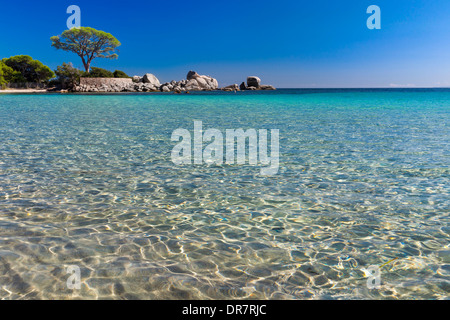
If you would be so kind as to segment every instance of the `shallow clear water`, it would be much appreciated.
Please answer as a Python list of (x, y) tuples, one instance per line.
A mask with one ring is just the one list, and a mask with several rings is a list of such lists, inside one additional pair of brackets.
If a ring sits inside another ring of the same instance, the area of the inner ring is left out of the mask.
[[(0, 299), (56, 299), (235, 299), (439, 299), (448, 297), (450, 290), (450, 144), (450, 90), (281, 90), (274, 93), (171, 95), (0, 95)], [(259, 168), (250, 165), (194, 166), (175, 166), (171, 161), (171, 133), (178, 128), (193, 130), (193, 120), (201, 120), (205, 128), (280, 129), (280, 171), (275, 177), (261, 177)], [(363, 269), (373, 265), (380, 266), (395, 258), (394, 262), (382, 267), (381, 289), (369, 290)], [(81, 268), (81, 290), (68, 290), (66, 268), (75, 264)]]

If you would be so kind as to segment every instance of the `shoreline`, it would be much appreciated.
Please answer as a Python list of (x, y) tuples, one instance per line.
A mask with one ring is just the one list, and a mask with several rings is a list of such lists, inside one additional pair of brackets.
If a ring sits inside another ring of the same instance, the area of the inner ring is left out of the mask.
[(5, 90), (0, 90), (0, 94), (3, 93), (43, 93), (52, 92), (45, 89), (3, 89)]
[[(104, 94), (121, 94), (144, 93), (151, 93), (156, 94), (161, 93), (165, 94), (174, 92), (161, 92), (157, 91), (151, 92), (76, 92), (64, 90), (58, 90), (50, 89), (52, 90), (42, 89), (0, 89), (0, 94), (32, 94), (39, 93), (72, 94), (81, 95)], [(277, 88), (277, 90), (302, 90), (325, 91), (329, 90), (331, 91), (335, 90), (354, 91), (363, 90), (386, 91), (410, 91), (433, 90), (450, 90), (450, 87), (428, 87), (406, 88), (377, 87), (376, 87), (372, 88)], [(213, 92), (228, 92), (217, 88), (216, 90), (205, 91), (207, 90), (188, 92), (190, 93)], [(184, 94), (188, 94), (187, 92), (183, 92)], [(250, 92), (255, 92), (253, 91), (247, 91)]]

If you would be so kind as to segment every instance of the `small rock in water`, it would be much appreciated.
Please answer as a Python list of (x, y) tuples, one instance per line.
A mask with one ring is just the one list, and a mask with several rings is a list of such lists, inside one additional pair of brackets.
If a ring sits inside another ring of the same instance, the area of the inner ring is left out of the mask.
[(113, 288), (114, 290), (114, 294), (117, 295), (121, 295), (126, 292), (125, 291), (125, 290), (124, 286), (120, 283), (115, 283)]

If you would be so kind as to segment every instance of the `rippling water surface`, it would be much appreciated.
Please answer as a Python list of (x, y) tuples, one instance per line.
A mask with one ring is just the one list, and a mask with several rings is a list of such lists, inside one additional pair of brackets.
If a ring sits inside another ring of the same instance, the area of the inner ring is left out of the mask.
[[(439, 299), (448, 297), (450, 290), (450, 168), (450, 90), (332, 91), (280, 90), (275, 93), (168, 95), (0, 95), (0, 299), (236, 299)], [(177, 167), (171, 163), (171, 133), (178, 128), (193, 130), (193, 120), (203, 121), (204, 128), (280, 129), (280, 171), (275, 177), (261, 177), (259, 167), (234, 165), (212, 166), (202, 165)], [(382, 267), (381, 289), (369, 290), (363, 269), (373, 265), (381, 266), (394, 258), (398, 259)], [(76, 264), (81, 270), (81, 290), (68, 290), (66, 268)]]

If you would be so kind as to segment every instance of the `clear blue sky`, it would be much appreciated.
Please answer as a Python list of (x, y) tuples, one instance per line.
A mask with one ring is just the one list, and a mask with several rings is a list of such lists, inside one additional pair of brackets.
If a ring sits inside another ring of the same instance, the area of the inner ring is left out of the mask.
[[(103, 1), (67, 0), (53, 1), (2, 0), (0, 26), (0, 58), (21, 54), (29, 55), (54, 69), (63, 62), (71, 62), (81, 68), (81, 60), (75, 55), (51, 48), (50, 36), (59, 34), (66, 29), (67, 7), (73, 4), (81, 7), (81, 24), (114, 34), (122, 43), (118, 60), (94, 60), (93, 65), (113, 70), (120, 69), (131, 75), (141, 75), (147, 72), (154, 73), (161, 81), (180, 80), (191, 70), (217, 77), (221, 86), (241, 82), (249, 75), (259, 75), (264, 83), (282, 87), (374, 87), (407, 86), (429, 87), (450, 86), (450, 0), (331, 0), (288, 0), (229, 0), (225, 1), (205, 0), (161, 0)], [(374, 4), (381, 8), (382, 30), (370, 30), (366, 27), (367, 7)]]

